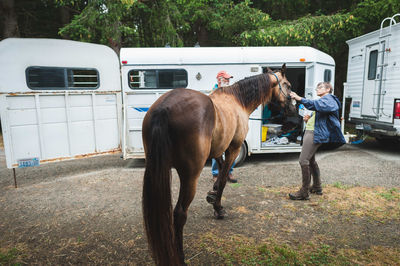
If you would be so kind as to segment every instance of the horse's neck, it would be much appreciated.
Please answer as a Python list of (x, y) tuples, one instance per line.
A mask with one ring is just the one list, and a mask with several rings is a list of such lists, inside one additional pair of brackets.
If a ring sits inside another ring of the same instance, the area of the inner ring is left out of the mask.
[(222, 152), (226, 150), (229, 145), (232, 141), (240, 142), (241, 143), (244, 139), (248, 131), (248, 125), (249, 115), (245, 109), (237, 102), (233, 95), (227, 94), (228, 95), (215, 97), (216, 96), (210, 97), (213, 103), (215, 112), (215, 121), (212, 140), (213, 138), (212, 151), (216, 153), (214, 154), (219, 156)]
[(250, 114), (254, 112), (261, 103), (262, 105), (262, 99), (260, 99), (251, 103), (244, 107), (241, 103), (240, 105), (240, 100), (238, 99), (233, 95), (221, 93), (217, 94), (212, 97), (210, 96), (213, 103), (218, 105), (221, 109), (227, 109), (223, 107), (229, 107), (233, 106), (236, 109), (246, 113), (249, 118)]
[(217, 93), (219, 94), (214, 94), (210, 95), (210, 97), (215, 107), (217, 113), (223, 113), (221, 114), (227, 113), (231, 113), (242, 112), (246, 109), (238, 102), (234, 95), (222, 93)]

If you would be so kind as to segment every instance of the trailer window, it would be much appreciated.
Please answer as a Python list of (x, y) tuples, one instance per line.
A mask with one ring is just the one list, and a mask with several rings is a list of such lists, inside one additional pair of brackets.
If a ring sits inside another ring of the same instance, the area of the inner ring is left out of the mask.
[(331, 70), (329, 69), (325, 69), (324, 74), (324, 82), (331, 82)]
[(129, 85), (131, 89), (163, 89), (184, 88), (187, 86), (188, 82), (187, 83), (188, 77), (186, 70), (182, 69), (164, 69), (160, 70), (131, 70), (128, 74), (129, 81)]
[(55, 67), (30, 67), (26, 69), (26, 75), (27, 85), (30, 89), (37, 90), (69, 90), (92, 89), (97, 89), (99, 86), (99, 75), (97, 70), (93, 69), (64, 68)]
[(377, 64), (378, 54), (378, 50), (374, 50), (370, 52), (369, 60), (368, 75), (368, 80), (373, 80), (376, 78)]

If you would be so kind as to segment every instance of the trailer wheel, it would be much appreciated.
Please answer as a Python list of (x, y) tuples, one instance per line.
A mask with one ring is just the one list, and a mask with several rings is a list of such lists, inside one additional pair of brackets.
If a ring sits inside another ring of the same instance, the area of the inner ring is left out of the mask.
[(235, 167), (237, 167), (241, 165), (245, 160), (247, 156), (247, 144), (244, 142), (243, 142), (238, 156), (235, 161)]

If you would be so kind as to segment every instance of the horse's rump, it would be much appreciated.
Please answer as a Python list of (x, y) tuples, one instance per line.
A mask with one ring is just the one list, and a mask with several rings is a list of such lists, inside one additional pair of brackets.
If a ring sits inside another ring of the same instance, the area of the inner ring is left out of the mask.
[(146, 127), (151, 128), (152, 125), (148, 124), (152, 120), (155, 113), (165, 110), (168, 115), (168, 132), (163, 132), (170, 137), (174, 153), (169, 155), (174, 159), (178, 156), (183, 158), (198, 152), (196, 147), (199, 146), (209, 145), (203, 142), (211, 142), (212, 132), (215, 121), (215, 116), (213, 103), (209, 97), (200, 92), (188, 89), (175, 89), (160, 97), (152, 106), (149, 110), (143, 123), (143, 131), (146, 136)]

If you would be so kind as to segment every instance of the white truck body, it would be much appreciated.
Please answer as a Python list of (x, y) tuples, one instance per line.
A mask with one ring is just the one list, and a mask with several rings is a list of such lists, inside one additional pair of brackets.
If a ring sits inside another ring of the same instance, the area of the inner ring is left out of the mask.
[(382, 21), (380, 29), (347, 41), (349, 49), (347, 81), (344, 85), (344, 96), (351, 99), (349, 118), (351, 122), (356, 124), (356, 128), (362, 131), (366, 134), (380, 138), (400, 138), (400, 119), (399, 115), (400, 109), (400, 23), (396, 23), (396, 18), (400, 19), (400, 13)]

